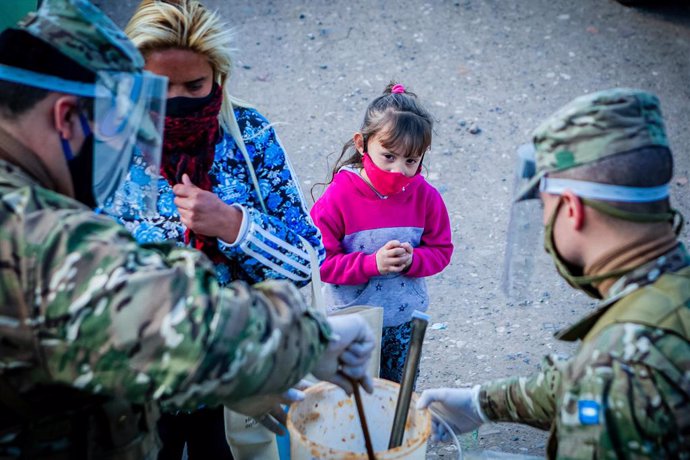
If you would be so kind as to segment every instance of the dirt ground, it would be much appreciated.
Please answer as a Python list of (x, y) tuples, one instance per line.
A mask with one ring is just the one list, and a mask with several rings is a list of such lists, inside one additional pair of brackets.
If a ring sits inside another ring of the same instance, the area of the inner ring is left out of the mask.
[[(427, 178), (442, 194), (451, 215), (456, 250), (450, 267), (430, 281), (432, 327), (427, 333), (418, 388), (467, 385), (493, 378), (535, 372), (544, 353), (572, 353), (574, 345), (555, 341), (553, 334), (596, 306), (586, 295), (573, 292), (558, 276), (540, 247), (535, 248), (536, 277), (527, 297), (508, 300), (500, 289), (512, 183), (513, 156), (518, 146), (528, 141), (539, 121), (575, 96), (618, 85), (652, 90), (661, 100), (676, 163), (672, 191), (675, 205), (690, 218), (690, 135), (688, 115), (690, 99), (690, 7), (673, 5), (651, 9), (627, 8), (611, 0), (415, 0), (382, 1), (205, 0), (206, 5), (219, 11), (236, 32), (236, 61), (231, 86), (237, 96), (252, 103), (272, 121), (296, 169), (307, 197), (312, 186), (323, 180), (344, 143), (358, 127), (368, 102), (382, 91), (389, 80), (395, 79), (417, 93), (437, 119)], [(467, 451), (483, 449), (518, 454), (543, 455), (547, 433), (514, 425), (491, 425), (461, 439)], [(133, 0), (100, 0), (100, 5), (122, 26), (138, 3)], [(426, 458), (455, 458), (451, 445), (431, 446)], [(687, 225), (681, 239), (688, 244), (690, 231)]]

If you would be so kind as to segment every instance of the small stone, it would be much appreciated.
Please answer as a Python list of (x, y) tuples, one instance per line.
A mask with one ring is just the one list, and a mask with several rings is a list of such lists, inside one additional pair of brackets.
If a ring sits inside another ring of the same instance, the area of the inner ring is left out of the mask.
[(313, 33), (309, 33), (308, 32), (307, 37), (309, 40), (313, 40), (315, 39), (315, 35)]
[(243, 67), (243, 69), (250, 70), (252, 68), (251, 65), (245, 64), (241, 67)]
[(675, 180), (676, 185), (679, 186), (684, 186), (688, 184), (688, 178), (686, 177), (676, 177)]
[(325, 64), (323, 64), (319, 66), (320, 68), (320, 69), (324, 70), (328, 68), (329, 67)]
[(305, 14), (303, 13), (302, 13), (299, 15), (299, 19), (302, 20), (306, 18)]
[(477, 125), (473, 123), (469, 128), (468, 131), (471, 134), (476, 135), (481, 133), (482, 132), (481, 128)]

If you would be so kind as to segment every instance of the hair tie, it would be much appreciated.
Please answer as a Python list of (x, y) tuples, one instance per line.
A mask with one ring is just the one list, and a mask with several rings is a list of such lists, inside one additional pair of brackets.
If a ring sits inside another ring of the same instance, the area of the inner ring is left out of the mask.
[(401, 84), (395, 84), (391, 89), (391, 94), (401, 94), (405, 93), (405, 87)]

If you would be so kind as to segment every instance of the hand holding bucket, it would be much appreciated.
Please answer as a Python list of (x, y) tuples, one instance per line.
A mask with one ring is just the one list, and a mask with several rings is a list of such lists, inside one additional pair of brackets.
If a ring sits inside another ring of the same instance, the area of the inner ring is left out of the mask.
[(367, 365), (376, 343), (375, 338), (365, 320), (356, 315), (346, 315), (327, 318), (332, 330), (333, 336), (326, 350), (312, 371), (315, 377), (335, 384), (342, 388), (349, 396), (354, 391), (350, 379), (357, 381), (369, 394), (374, 390), (371, 376), (367, 372)]

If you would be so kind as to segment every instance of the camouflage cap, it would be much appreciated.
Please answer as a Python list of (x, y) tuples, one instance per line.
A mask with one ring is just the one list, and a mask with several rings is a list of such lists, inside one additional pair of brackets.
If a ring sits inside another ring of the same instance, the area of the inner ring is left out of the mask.
[(517, 201), (533, 193), (541, 178), (548, 173), (565, 170), (597, 161), (609, 156), (645, 147), (655, 146), (668, 147), (668, 141), (666, 135), (658, 98), (651, 93), (636, 89), (614, 88), (579, 97), (567, 104), (544, 121), (533, 133), (533, 142), (535, 150), (536, 174), (522, 189), (518, 195)]
[(120, 28), (101, 11), (86, 0), (44, 0), (39, 10), (30, 14), (15, 27), (16, 30), (22, 30), (50, 45), (58, 51), (91, 71), (97, 72), (104, 70), (126, 72), (140, 72), (144, 65), (143, 57)]

